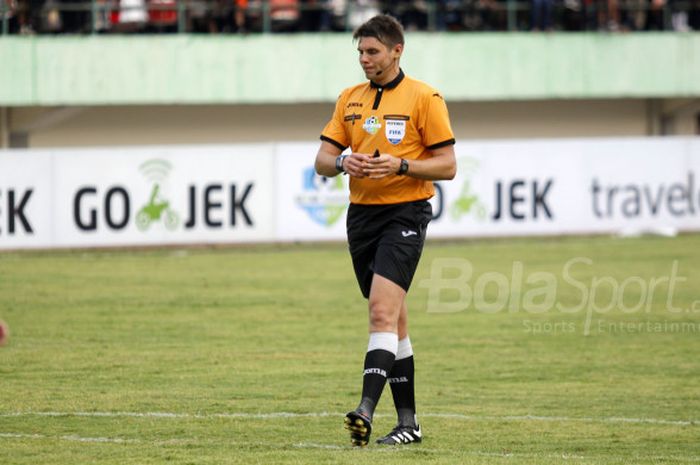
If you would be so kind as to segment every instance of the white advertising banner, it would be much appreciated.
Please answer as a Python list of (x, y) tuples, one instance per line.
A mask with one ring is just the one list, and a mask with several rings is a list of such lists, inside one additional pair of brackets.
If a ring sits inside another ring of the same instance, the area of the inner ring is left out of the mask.
[(645, 138), (641, 139), (569, 140), (457, 143), (458, 175), (453, 181), (439, 183), (439, 195), (433, 200), (435, 217), (430, 229), (431, 237), (496, 236), (538, 234), (633, 233), (700, 230), (700, 185), (696, 183), (695, 175), (700, 172), (700, 138)]
[(0, 154), (0, 168), (6, 168), (0, 178), (2, 190), (32, 187), (37, 199), (31, 198), (23, 212), (33, 231), (16, 231), (14, 235), (0, 234), (0, 248), (31, 247), (81, 247), (263, 241), (274, 240), (274, 204), (272, 178), (273, 164), (272, 145), (255, 145), (66, 150), (39, 153), (27, 151)]
[(0, 249), (47, 247), (53, 245), (54, 231), (54, 218), (52, 214), (54, 203), (52, 160), (50, 153), (39, 151), (30, 153), (26, 151), (0, 152)]
[(325, 240), (338, 240), (346, 238), (345, 224), (349, 195), (349, 181), (347, 176), (343, 175), (327, 178), (316, 174), (314, 168), (315, 155), (318, 149), (318, 144), (298, 143), (296, 144), (280, 144), (277, 148), (276, 172), (277, 176), (277, 239), (284, 241)]
[[(285, 241), (344, 240), (349, 191), (347, 175), (325, 178), (316, 174), (313, 166), (318, 143), (297, 143), (212, 146), (0, 151), (0, 249), (63, 247), (92, 247)], [(437, 195), (432, 199), (434, 218), (429, 229), (429, 238), (454, 237), (578, 234), (596, 233), (629, 234), (649, 232), (700, 231), (700, 138), (659, 138), (487, 141), (459, 141), (456, 146), (458, 173), (454, 180), (436, 183)]]

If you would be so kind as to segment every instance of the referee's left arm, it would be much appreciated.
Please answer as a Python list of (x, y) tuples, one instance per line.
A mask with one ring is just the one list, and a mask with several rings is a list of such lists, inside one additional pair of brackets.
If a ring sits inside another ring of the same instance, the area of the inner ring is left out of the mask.
[[(419, 179), (432, 181), (443, 180), (450, 180), (455, 177), (457, 168), (454, 147), (452, 143), (438, 148), (430, 149), (431, 157), (425, 159), (407, 160), (408, 164), (408, 170), (403, 174)], [(373, 179), (379, 179), (388, 176), (398, 175), (402, 160), (389, 154), (381, 154), (381, 156), (376, 158), (371, 158), (367, 160), (367, 166), (364, 170), (364, 174)]]
[(454, 145), (449, 145), (431, 150), (432, 157), (426, 159), (414, 160), (409, 160), (409, 168), (406, 174), (415, 178), (434, 181), (443, 180), (452, 180), (456, 175), (457, 166), (455, 156)]

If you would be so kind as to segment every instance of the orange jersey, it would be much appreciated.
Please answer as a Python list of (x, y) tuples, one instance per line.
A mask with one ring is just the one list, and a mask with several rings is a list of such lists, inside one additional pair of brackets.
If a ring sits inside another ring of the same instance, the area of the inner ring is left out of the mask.
[[(354, 153), (374, 154), (375, 150), (408, 160), (425, 159), (431, 157), (431, 150), (455, 143), (446, 105), (442, 96), (427, 84), (405, 76), (401, 70), (396, 79), (382, 87), (370, 81), (344, 90), (338, 98), (333, 116), (322, 131), (321, 139), (331, 143), (343, 150), (349, 146)], [(380, 179), (350, 177), (350, 202), (358, 204), (393, 204), (427, 199), (435, 195), (432, 181), (418, 179), (407, 176), (389, 176)]]

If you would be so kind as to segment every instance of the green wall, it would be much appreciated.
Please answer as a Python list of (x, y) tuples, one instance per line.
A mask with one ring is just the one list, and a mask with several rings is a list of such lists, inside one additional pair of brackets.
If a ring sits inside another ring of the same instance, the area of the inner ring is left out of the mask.
[[(349, 34), (269, 35), (243, 36), (142, 35), (114, 36), (6, 37), (0, 39), (0, 106), (137, 104), (333, 102), (341, 89), (364, 79), (356, 60), (355, 46)], [(495, 100), (518, 99), (653, 97), (700, 97), (700, 34), (652, 33), (620, 34), (536, 34), (532, 33), (454, 34), (413, 33), (408, 35), (401, 67), (409, 74), (429, 82), (451, 100)]]

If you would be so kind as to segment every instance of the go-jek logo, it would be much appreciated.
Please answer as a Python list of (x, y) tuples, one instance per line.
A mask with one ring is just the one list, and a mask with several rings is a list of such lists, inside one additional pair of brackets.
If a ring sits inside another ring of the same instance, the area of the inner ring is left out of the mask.
[(180, 222), (179, 215), (170, 206), (170, 202), (164, 198), (161, 188), (171, 169), (171, 165), (168, 161), (159, 159), (151, 159), (141, 164), (139, 169), (142, 173), (152, 184), (150, 196), (147, 203), (137, 212), (136, 219), (136, 225), (140, 230), (145, 231), (154, 223), (162, 222), (168, 230), (173, 230), (177, 228)]
[(450, 206), (450, 216), (454, 221), (458, 221), (463, 217), (472, 214), (479, 220), (484, 220), (487, 215), (486, 207), (480, 200), (478, 195), (472, 191), (471, 180), (478, 172), (479, 164), (477, 160), (467, 157), (463, 157), (458, 160), (458, 171), (463, 179), (461, 190), (459, 196)]
[(314, 222), (327, 227), (334, 225), (343, 216), (348, 204), (348, 195), (345, 182), (343, 176), (327, 177), (318, 175), (312, 166), (303, 170), (303, 193), (297, 196), (296, 202), (310, 217)]

